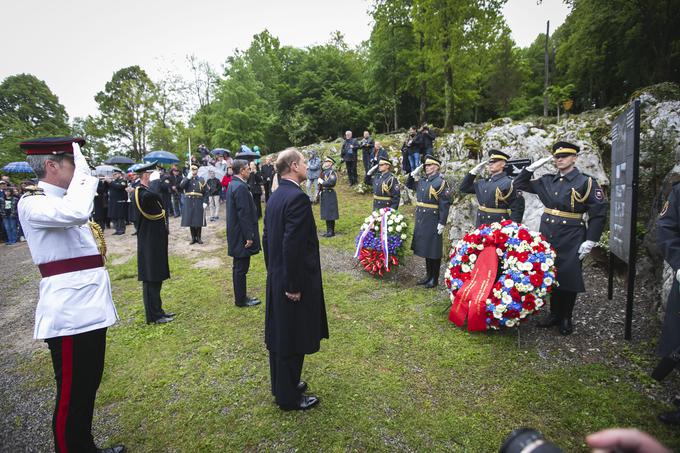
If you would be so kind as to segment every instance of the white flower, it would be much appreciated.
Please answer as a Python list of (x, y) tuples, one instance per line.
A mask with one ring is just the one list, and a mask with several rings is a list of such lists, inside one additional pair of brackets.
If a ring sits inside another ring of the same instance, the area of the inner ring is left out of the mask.
[(469, 256), (469, 260), (472, 264), (473, 263), (476, 261), (477, 257), (477, 256), (473, 254)]
[(393, 223), (394, 223), (392, 219), (389, 219), (387, 222), (388, 225), (393, 225)]
[(554, 262), (552, 259), (548, 258), (547, 258), (545, 262), (545, 264), (549, 266), (549, 267), (553, 266)]
[(395, 232), (394, 231), (394, 228), (391, 226), (388, 227), (388, 232), (391, 233)]
[(365, 223), (361, 226), (361, 230), (363, 230), (367, 229), (368, 225)]
[(396, 227), (396, 231), (399, 232), (403, 231), (402, 230), (402, 226), (401, 225), (397, 225)]
[[(496, 252), (498, 256), (502, 256), (503, 255), (503, 251), (499, 248), (498, 249), (497, 247)], [(480, 245), (476, 247), (480, 250), (484, 249), (483, 248), (483, 247), (484, 246)]]
[(510, 319), (506, 321), (506, 326), (509, 327), (513, 327), (517, 322), (517, 320), (515, 319)]
[(375, 231), (379, 231), (380, 229), (380, 227), (379, 226), (375, 226), (374, 229)]
[(408, 237), (407, 236), (406, 234), (402, 234), (401, 237), (402, 240), (404, 240)]
[(540, 267), (543, 272), (547, 272), (549, 270), (549, 266), (545, 263), (541, 263)]
[(514, 285), (514, 281), (511, 279), (506, 279), (504, 282), (504, 286), (507, 288), (512, 288)]
[(366, 224), (367, 222), (367, 224), (372, 222), (373, 221), (373, 217), (372, 216), (368, 216), (364, 221)]
[(544, 283), (548, 286), (552, 285), (553, 281), (553, 279), (549, 277), (548, 277), (544, 279)]
[(380, 212), (381, 215), (385, 213), (386, 211), (386, 209), (385, 208), (381, 208), (379, 212)]
[(397, 217), (397, 221), (402, 221), (403, 219), (403, 215), (399, 214)]
[(379, 217), (380, 213), (379, 215), (378, 211), (373, 211), (372, 216), (376, 218)]

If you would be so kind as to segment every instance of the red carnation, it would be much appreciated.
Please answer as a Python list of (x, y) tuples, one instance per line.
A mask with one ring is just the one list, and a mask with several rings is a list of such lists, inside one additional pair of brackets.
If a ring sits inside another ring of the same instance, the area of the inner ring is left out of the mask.
[(514, 301), (519, 301), (521, 296), (517, 289), (514, 287), (513, 286), (510, 290), (510, 294)]
[(513, 221), (507, 219), (500, 222), (501, 226), (505, 227), (506, 226), (510, 225), (512, 222)]
[(530, 281), (533, 286), (538, 287), (542, 284), (543, 280), (543, 273), (541, 272), (536, 272), (536, 273), (530, 276)]
[(469, 262), (469, 257), (468, 255), (464, 255), (461, 257), (461, 261), (465, 263)]

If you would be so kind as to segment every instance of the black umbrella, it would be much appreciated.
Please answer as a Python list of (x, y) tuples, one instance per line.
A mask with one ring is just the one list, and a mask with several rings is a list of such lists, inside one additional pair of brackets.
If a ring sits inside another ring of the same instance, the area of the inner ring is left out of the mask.
[(238, 159), (243, 159), (249, 161), (251, 161), (259, 158), (262, 156), (252, 151), (248, 150), (246, 151), (242, 151), (237, 154), (236, 154), (235, 158)]
[(105, 164), (112, 165), (128, 165), (133, 164), (136, 162), (132, 159), (124, 156), (112, 156), (104, 162)]

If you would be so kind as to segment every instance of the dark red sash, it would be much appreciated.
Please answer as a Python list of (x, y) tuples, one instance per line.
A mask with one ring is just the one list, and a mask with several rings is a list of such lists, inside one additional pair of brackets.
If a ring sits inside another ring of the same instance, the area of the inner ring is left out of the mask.
[(95, 255), (85, 256), (61, 260), (40, 264), (38, 266), (41, 274), (43, 278), (61, 274), (100, 267), (104, 267), (104, 262), (103, 257), (99, 254)]
[(449, 315), (449, 320), (462, 328), (467, 317), (468, 331), (482, 331), (487, 329), (486, 320), (486, 301), (496, 281), (498, 266), (498, 258), (495, 246), (486, 246), (478, 256), (474, 268), (471, 273), (471, 278), (465, 284), (461, 290), (455, 295)]

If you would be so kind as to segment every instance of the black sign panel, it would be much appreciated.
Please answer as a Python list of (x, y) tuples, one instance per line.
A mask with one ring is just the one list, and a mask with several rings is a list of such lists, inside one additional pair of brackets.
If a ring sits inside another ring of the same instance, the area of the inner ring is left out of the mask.
[(611, 252), (626, 263), (630, 263), (631, 255), (631, 244), (634, 239), (634, 234), (636, 211), (636, 202), (639, 143), (640, 116), (639, 109), (640, 101), (636, 99), (614, 122), (612, 128), (612, 152), (610, 226), (610, 236), (609, 243)]
[(532, 163), (532, 159), (517, 159), (513, 160), (506, 161), (505, 171), (508, 176), (512, 178), (518, 176), (521, 170)]

